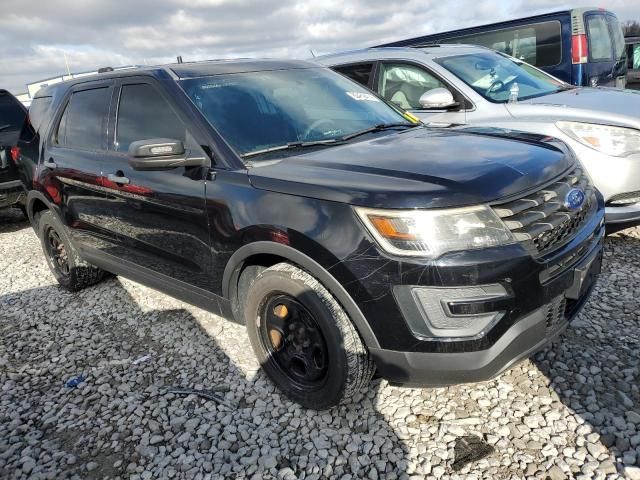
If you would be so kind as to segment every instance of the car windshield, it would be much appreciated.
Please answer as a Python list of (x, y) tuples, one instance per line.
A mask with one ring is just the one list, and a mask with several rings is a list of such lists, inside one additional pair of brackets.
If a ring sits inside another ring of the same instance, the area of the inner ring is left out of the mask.
[(373, 132), (385, 130), (381, 126), (396, 124), (415, 126), (399, 111), (392, 107), (360, 85), (328, 69), (319, 67), (312, 68), (266, 71), (217, 75), (183, 80), (182, 87), (207, 120), (241, 156), (250, 157), (264, 153), (303, 142), (307, 145), (328, 145), (352, 134), (369, 129)]
[(495, 52), (480, 52), (482, 53), (466, 54), (436, 59), (436, 62), (455, 75), (471, 87), (484, 98), (495, 103), (504, 103), (509, 101), (511, 95), (517, 95), (518, 100), (540, 97), (570, 88), (570, 86), (552, 77), (532, 66), (507, 55)]

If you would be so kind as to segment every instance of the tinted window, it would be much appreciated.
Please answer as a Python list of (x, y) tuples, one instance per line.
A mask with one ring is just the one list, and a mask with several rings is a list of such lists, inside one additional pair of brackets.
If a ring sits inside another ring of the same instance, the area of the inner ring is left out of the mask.
[(550, 21), (535, 24), (458, 37), (443, 40), (443, 43), (461, 43), (481, 45), (508, 54), (533, 65), (540, 66), (553, 66), (559, 64), (562, 58), (561, 39), (561, 26), (559, 21)]
[(429, 90), (440, 87), (445, 87), (442, 83), (422, 68), (408, 64), (383, 64), (380, 72), (378, 84), (378, 92), (386, 99), (404, 109), (420, 109), (422, 108), (419, 102), (420, 97)]
[(587, 17), (588, 38), (589, 46), (589, 54), (592, 60), (612, 60), (612, 43), (606, 18), (604, 15), (591, 15)]
[(373, 66), (371, 62), (366, 64), (361, 64), (345, 66), (335, 67), (334, 69), (340, 73), (347, 76), (365, 86), (368, 86), (370, 79)]
[(98, 150), (103, 149), (104, 127), (104, 122), (106, 118), (110, 93), (110, 88), (105, 87), (96, 89), (81, 91), (73, 93), (66, 108), (57, 130), (56, 139), (57, 143), (61, 145)]
[(162, 138), (168, 138), (185, 142), (185, 126), (167, 102), (153, 86), (146, 84), (137, 84), (133, 85), (123, 85), (119, 103), (116, 136), (116, 151), (127, 151), (131, 143), (135, 141)]
[(0, 94), (0, 146), (10, 146), (15, 144), (19, 133), (23, 125), (26, 114), (24, 110), (13, 96), (9, 94)]
[(19, 129), (22, 125), (25, 115), (24, 110), (20, 108), (17, 101), (13, 96), (5, 94), (0, 94), (0, 127), (7, 126), (11, 129)]

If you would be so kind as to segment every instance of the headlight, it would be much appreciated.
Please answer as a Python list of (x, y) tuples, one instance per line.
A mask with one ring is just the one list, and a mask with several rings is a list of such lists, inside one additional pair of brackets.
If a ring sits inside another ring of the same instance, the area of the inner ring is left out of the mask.
[(608, 155), (621, 157), (640, 152), (640, 131), (630, 128), (619, 127), (577, 122), (560, 121), (555, 124), (563, 132), (585, 145)]
[(398, 255), (423, 257), (433, 259), (447, 252), (483, 248), (506, 244), (515, 243), (512, 234), (490, 208), (485, 206), (463, 208), (427, 210), (382, 210), (362, 208), (356, 208), (357, 213), (380, 246), (387, 252)]

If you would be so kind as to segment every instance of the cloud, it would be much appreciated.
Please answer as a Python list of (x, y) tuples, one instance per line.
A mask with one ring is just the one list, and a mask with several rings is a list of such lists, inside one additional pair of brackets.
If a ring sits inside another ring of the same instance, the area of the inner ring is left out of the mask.
[[(497, 3), (486, 0), (407, 0), (400, 2), (377, 0), (325, 0), (321, 2), (294, 0), (138, 0), (134, 2), (113, 2), (93, 0), (52, 0), (45, 2), (18, 0), (2, 0), (3, 27), (0, 31), (0, 87), (16, 93), (26, 90), (26, 83), (62, 74), (66, 71), (65, 54), (71, 71), (86, 71), (109, 65), (170, 63), (179, 54), (186, 60), (255, 56), (287, 56), (307, 58), (311, 49), (317, 54), (362, 47), (413, 36), (522, 16), (572, 6), (559, 4), (553, 0), (508, 0)], [(603, 0), (601, 5), (617, 13), (621, 20), (640, 19), (640, 4), (626, 0)]]

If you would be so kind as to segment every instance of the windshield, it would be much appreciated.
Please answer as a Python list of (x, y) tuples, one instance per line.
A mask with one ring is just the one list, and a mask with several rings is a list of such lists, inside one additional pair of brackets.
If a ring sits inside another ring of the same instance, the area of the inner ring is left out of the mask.
[(570, 87), (569, 86), (530, 65), (503, 54), (491, 52), (474, 53), (436, 59), (437, 62), (471, 87), (484, 98), (495, 103), (504, 103), (509, 101), (511, 95), (517, 95), (517, 100), (522, 100), (551, 94)]
[(297, 142), (328, 142), (339, 139), (353, 133), (385, 124), (399, 123), (413, 125), (398, 111), (358, 84), (326, 68), (308, 68), (218, 75), (185, 80), (181, 82), (183, 88), (208, 121), (242, 157), (250, 154)]

